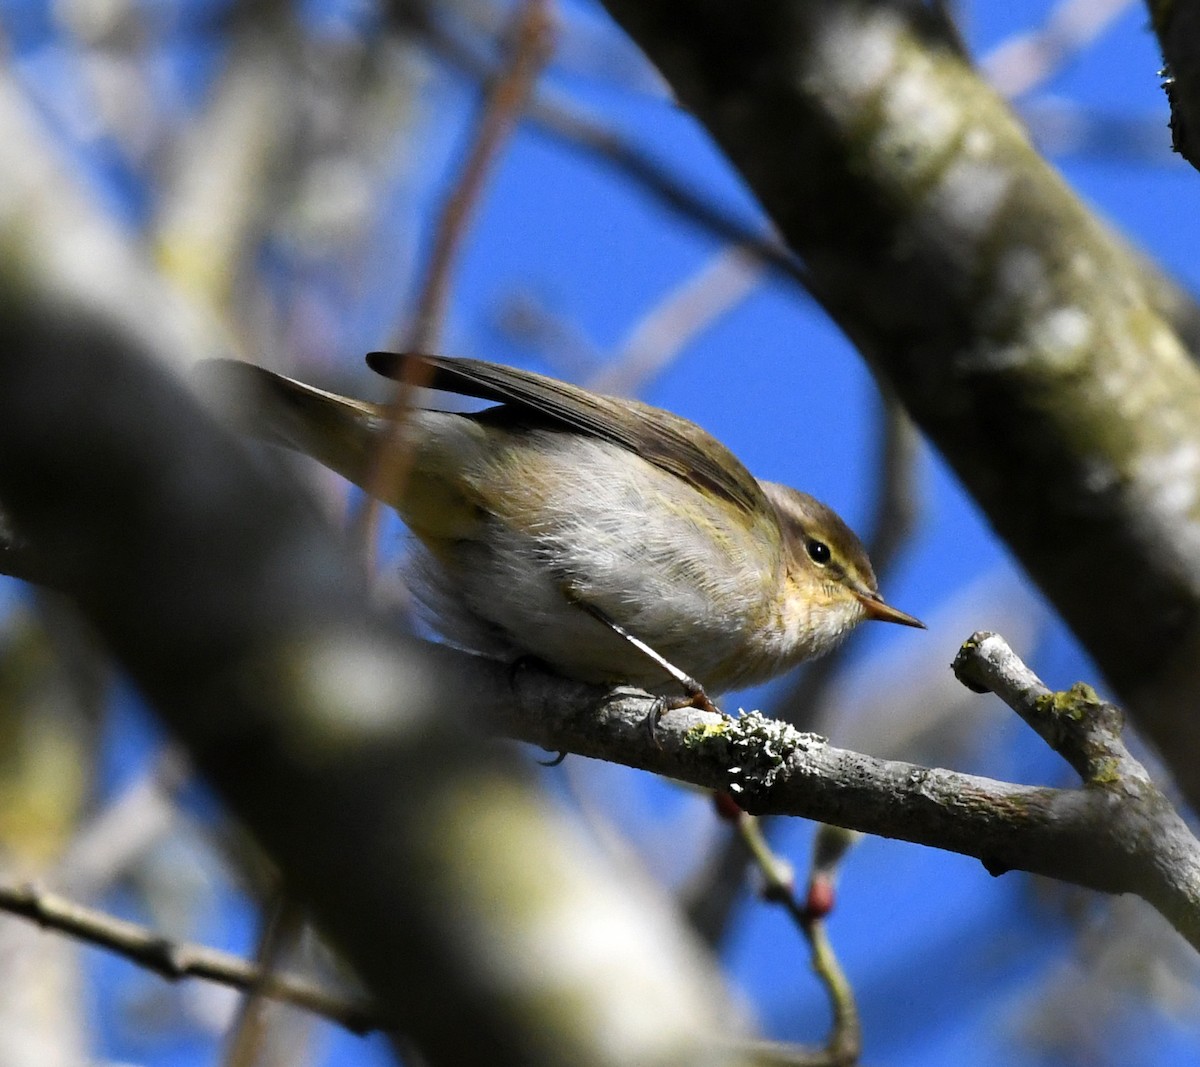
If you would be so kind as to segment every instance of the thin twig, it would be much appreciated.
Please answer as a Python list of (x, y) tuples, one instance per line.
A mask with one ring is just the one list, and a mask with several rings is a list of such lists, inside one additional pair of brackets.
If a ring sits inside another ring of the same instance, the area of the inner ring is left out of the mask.
[(616, 171), (653, 195), (655, 199), (685, 221), (698, 225), (725, 243), (743, 247), (774, 271), (796, 283), (807, 294), (812, 292), (813, 279), (806, 267), (774, 234), (759, 226), (750, 225), (697, 192), (667, 167), (639, 148), (617, 131), (567, 104), (563, 98), (541, 92), (527, 110), (527, 117), (534, 129)]
[(283, 955), (295, 941), (302, 924), (300, 909), (275, 886), (260, 908), (263, 919), (254, 963), (259, 975), (239, 1004), (236, 1016), (227, 1033), (221, 1067), (255, 1067), (269, 1026), (266, 1008), (268, 1001), (267, 987), (278, 975)]
[(1105, 32), (1132, 4), (1132, 0), (1061, 0), (1047, 16), (1040, 26), (1027, 32), (1014, 34), (1004, 40), (979, 62), (980, 69), (997, 90), (1008, 97), (1024, 95), (1044, 85)]
[[(800, 285), (807, 293), (812, 280), (806, 268), (773, 234), (765, 233), (762, 226), (750, 225), (704, 197), (614, 129), (580, 111), (562, 97), (541, 90), (528, 102), (524, 117), (531, 127), (629, 178), (686, 221), (700, 226), (726, 244), (741, 246), (773, 270)], [(409, 21), (437, 56), (469, 77), (482, 80), (490, 76), (491, 64), (442, 27), (424, 8), (424, 4), (406, 5)]]
[(60, 890), (73, 896), (94, 897), (102, 893), (141, 855), (170, 831), (180, 812), (173, 799), (192, 772), (185, 755), (179, 748), (169, 747), (159, 751), (137, 776), (80, 827), (50, 873), (49, 880)]
[[(468, 154), (444, 204), (434, 229), (433, 245), (416, 305), (413, 324), (400, 347), (407, 351), (428, 352), (437, 350), (455, 263), (488, 179), (516, 125), (540, 73), (553, 49), (553, 20), (551, 0), (524, 0), (514, 19), (509, 52), (502, 68), (490, 79)], [(374, 541), (381, 495), (398, 493), (407, 475), (410, 450), (403, 447), (405, 418), (417, 391), (428, 382), (428, 369), (418, 362), (409, 362), (389, 410), (390, 430), (382, 437), (366, 482), (367, 496), (355, 525), (362, 545), (367, 552)]]
[(802, 903), (796, 898), (794, 873), (790, 864), (775, 854), (766, 839), (761, 820), (743, 811), (728, 794), (716, 793), (717, 812), (731, 822), (746, 851), (760, 872), (763, 898), (784, 908), (809, 946), (811, 965), (829, 999), (832, 1017), (831, 1032), (821, 1052), (797, 1049), (796, 1053), (807, 1063), (843, 1067), (856, 1063), (861, 1051), (861, 1027), (853, 990), (827, 937), (823, 921), (829, 910), (828, 902), (823, 899), (821, 907), (814, 907), (812, 886), (819, 878), (823, 884), (831, 877), (829, 858), (815, 854), (808, 902)]
[(552, 366), (566, 369), (564, 375), (580, 379), (597, 392), (626, 396), (637, 394), (649, 380), (660, 374), (696, 338), (747, 297), (762, 280), (763, 266), (757, 256), (744, 246), (732, 246), (719, 251), (662, 298), (639, 319), (615, 355), (606, 358), (601, 349), (582, 336), (574, 324), (544, 308), (530, 297), (512, 298), (499, 317), (501, 326), (523, 343), (534, 347)]
[(490, 81), (472, 145), (459, 176), (445, 202), (435, 230), (434, 243), (411, 328), (407, 337), (407, 348), (426, 352), (437, 347), (445, 312), (454, 263), (490, 175), (502, 151), (514, 131), (534, 85), (552, 50), (554, 24), (550, 0), (524, 0), (514, 19), (507, 61)]
[(0, 885), (0, 910), (106, 949), (173, 982), (196, 977), (247, 992), (261, 986), (262, 994), (315, 1013), (359, 1034), (386, 1027), (375, 1008), (363, 1000), (327, 991), (305, 980), (282, 975), (265, 975), (259, 967), (241, 957), (211, 948), (169, 939), (145, 927), (83, 906), (28, 885)]
[(576, 321), (551, 310), (529, 291), (517, 290), (505, 296), (496, 310), (494, 317), (496, 327), (516, 343), (535, 352), (547, 362), (557, 376), (570, 380), (586, 381), (605, 363), (606, 355), (584, 332)]

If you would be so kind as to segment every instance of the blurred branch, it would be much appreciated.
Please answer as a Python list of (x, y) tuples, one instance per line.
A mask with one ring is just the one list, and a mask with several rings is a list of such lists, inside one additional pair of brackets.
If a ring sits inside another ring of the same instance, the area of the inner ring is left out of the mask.
[(1107, 110), (1088, 106), (1052, 95), (1020, 100), (1015, 106), (1035, 145), (1051, 159), (1097, 162), (1136, 167), (1173, 167), (1183, 165), (1172, 148), (1163, 126), (1162, 116), (1152, 110), (1131, 114), (1115, 108)]
[(514, 130), (553, 47), (554, 18), (551, 0), (523, 0), (510, 28), (505, 64), (488, 79), (482, 111), (472, 138), (471, 148), (434, 227), (434, 242), (411, 328), (401, 346), (408, 351), (437, 351), (454, 262), (492, 169)]
[(141, 925), (80, 905), (28, 885), (18, 886), (0, 884), (0, 911), (31, 920), (46, 929), (55, 930), (118, 955), (173, 982), (189, 978), (202, 979), (243, 991), (260, 990), (263, 995), (288, 1003), (325, 1017), (358, 1034), (381, 1028), (379, 1013), (368, 1003), (320, 988), (308, 981), (280, 974), (264, 974), (259, 966), (227, 952), (169, 939)]
[[(527, 117), (533, 128), (619, 174), (648, 192), (661, 204), (689, 223), (700, 226), (723, 243), (742, 247), (774, 271), (796, 283), (807, 292), (810, 280), (806, 267), (772, 234), (764, 235), (762, 228), (748, 224), (692, 188), (669, 167), (657, 161), (613, 128), (570, 105), (564, 97), (542, 91), (529, 105)], [(449, 56), (458, 62), (457, 53)]]
[(835, 0), (743, 10), (711, 5), (680, 11), (662, 0), (605, 0), (606, 8), (643, 48), (741, 172), (810, 274), (814, 295), (900, 398), (1107, 676), (1193, 801), (1200, 802), (1200, 720), (1193, 712), (1200, 676), (1200, 541), (1200, 365), (1187, 353), (1141, 260), (1084, 206), (1032, 148), (1008, 107), (953, 49), (926, 34), (915, 4)]
[(0, 219), (0, 252), (9, 268), (4, 287), (23, 286), (61, 294), (67, 292), (80, 307), (120, 320), (131, 337), (162, 361), (180, 368), (199, 352), (209, 354), (223, 347), (213, 321), (195, 309), (153, 267), (125, 232), (64, 165), (60, 153), (36, 121), (10, 68), (0, 66)]
[[(328, 990), (303, 979), (271, 971), (231, 953), (167, 938), (148, 928), (72, 902), (29, 885), (15, 886), (0, 883), (0, 911), (113, 953), (173, 983), (187, 979), (203, 980), (296, 1007), (319, 1016), (359, 1035), (390, 1028), (377, 1009), (367, 1001)], [(703, 1062), (740, 1063), (762, 1067), (833, 1067), (845, 1061), (830, 1060), (826, 1053), (807, 1054), (788, 1045), (770, 1042), (731, 1042), (729, 1035), (714, 1035), (713, 1042), (719, 1051), (714, 1059), (706, 1057)]]
[(743, 300), (761, 283), (762, 265), (752, 251), (742, 246), (731, 246), (714, 255), (700, 270), (686, 278), (642, 317), (613, 360), (606, 362), (588, 381), (589, 388), (604, 393), (632, 395), (649, 380), (662, 371), (696, 337)]
[(558, 314), (543, 303), (536, 294), (521, 288), (502, 297), (495, 311), (494, 320), (495, 327), (517, 344), (531, 349), (554, 369), (556, 376), (570, 380), (587, 381), (604, 364), (605, 354), (587, 335), (580, 325), (568, 316)]
[(1194, 167), (1200, 171), (1200, 4), (1194, 0), (1148, 0), (1151, 20), (1159, 40), (1165, 62), (1164, 85), (1171, 110), (1172, 146)]
[[(668, 166), (658, 162), (618, 131), (574, 106), (565, 96), (543, 89), (528, 102), (524, 118), (533, 128), (590, 158), (641, 188), (686, 222), (700, 227), (725, 243), (740, 246), (777, 274), (790, 279), (808, 294), (811, 276), (793, 252), (776, 237), (746, 223), (691, 187)], [(493, 65), (444, 28), (426, 3), (401, 0), (392, 4), (393, 14), (406, 24), (414, 26), (438, 56), (469, 76), (484, 81), (490, 74)], [(1158, 265), (1131, 248), (1131, 255), (1140, 256), (1147, 289), (1156, 310), (1170, 320), (1195, 355), (1200, 359), (1200, 307), (1185, 287)], [(1029, 108), (1033, 129), (1065, 151), (1084, 138), (1092, 141), (1112, 131), (1113, 124), (1081, 116), (1071, 119), (1040, 104)]]
[[(543, 89), (534, 94), (525, 107), (524, 117), (531, 127), (632, 181), (687, 223), (701, 226), (724, 244), (739, 246), (778, 273), (807, 288), (807, 272), (793, 254), (773, 236), (749, 224), (692, 189), (668, 167), (655, 160), (612, 127), (574, 107), (565, 97)], [(472, 79), (487, 80), (494, 66), (442, 26), (430, 5), (420, 0), (398, 0), (391, 5), (394, 18), (417, 31), (436, 55)]]
[(176, 748), (166, 748), (159, 752), (145, 769), (85, 822), (76, 832), (65, 852), (59, 857), (47, 878), (55, 888), (72, 896), (93, 897), (102, 893), (144, 853), (167, 834), (174, 825), (178, 812), (173, 798), (192, 773), (184, 754)]
[[(645, 1039), (685, 1057), (722, 1025), (711, 1016), (720, 996), (703, 965), (644, 902), (625, 901), (596, 859), (566, 859), (570, 833), (549, 819), (497, 750), (464, 731), (454, 709), (473, 708), (486, 723), (533, 744), (615, 760), (732, 794), (747, 811), (794, 814), (974, 855), (992, 870), (1024, 869), (1110, 892), (1135, 892), (1157, 906), (1194, 945), (1200, 942), (1200, 865), (1187, 828), (1119, 745), (1108, 706), (1069, 702), (1033, 693), (1017, 707), (1089, 776), (1087, 789), (1060, 790), (1021, 786), (858, 755), (754, 714), (736, 722), (696, 711), (673, 711), (658, 726), (659, 748), (646, 740), (647, 696), (617, 696), (524, 670), (513, 680), (510, 667), (404, 640), (372, 621), (356, 568), (272, 469), (268, 478), (163, 376), (123, 355), (102, 332), (80, 333), (57, 314), (26, 319), (39, 305), (25, 301), (0, 310), (0, 496), (47, 553), (83, 610), (148, 697), (189, 745), (197, 764), (244, 818), (392, 1017), (451, 1062), (496, 1062), (496, 1048), (547, 1048), (544, 1062), (607, 1063), (590, 1020), (628, 1012), (648, 1022)], [(592, 922), (598, 907), (629, 929), (628, 937), (604, 939), (604, 960), (566, 963), (562, 939), (546, 937), (547, 923)], [(544, 994), (523, 984), (533, 959), (573, 977), (567, 999), (587, 1014), (504, 1012), (488, 1005)], [(513, 947), (515, 973), (492, 956), (486, 983), (447, 946), (499, 938)], [(497, 1028), (460, 1027), (464, 1006)]]
[(284, 11), (273, 5), (242, 5), (232, 45), (216, 84), (209, 92), (205, 107), (170, 149), (155, 218), (148, 236), (160, 269), (233, 326), (230, 299), (235, 293), (240, 271), (251, 255), (265, 227), (265, 210), (277, 188), (272, 188), (294, 134), (298, 101), (297, 41)]
[[(398, 635), (371, 614), (361, 570), (279, 468), (231, 438), (113, 322), (88, 314), (63, 293), (0, 286), (0, 500), (141, 692), (183, 743), (202, 773), (278, 864), (285, 884), (356, 970), (387, 1020), (407, 1031), (433, 1063), (613, 1066), (617, 1063), (744, 1062), (741, 1053), (714, 1054), (715, 1034), (740, 1030), (715, 971), (660, 900), (623, 883), (562, 819), (548, 812), (509, 754), (478, 737), (461, 716), (483, 693), (476, 662)], [(593, 927), (603, 914), (607, 936), (573, 941), (562, 930)], [(611, 1018), (623, 1019), (620, 1052), (613, 1052)]]
[(1060, 0), (1037, 29), (1010, 35), (979, 61), (980, 69), (997, 90), (1006, 96), (1013, 97), (1031, 92), (1049, 80), (1100, 36), (1133, 4), (1133, 0)]
[[(482, 109), (472, 135), (471, 146), (434, 225), (434, 240), (411, 326), (399, 348), (404, 351), (437, 352), (455, 263), (488, 178), (517, 124), (522, 111), (553, 46), (553, 0), (522, 0), (512, 23), (506, 62), (487, 83)], [(402, 447), (407, 411), (412, 405), (416, 391), (426, 384), (428, 372), (418, 363), (409, 363), (404, 377), (398, 384), (390, 408), (392, 432), (382, 437), (365, 485), (368, 491), (356, 524), (359, 539), (368, 546), (373, 544), (381, 498), (395, 494), (407, 475), (408, 452)]]
[(573, 323), (542, 306), (532, 295), (513, 294), (497, 316), (497, 324), (517, 341), (533, 348), (565, 377), (579, 379), (598, 392), (627, 396), (636, 395), (649, 381), (664, 370), (693, 340), (745, 299), (761, 282), (764, 267), (752, 251), (733, 245), (711, 256), (702, 267), (682, 280), (643, 315), (617, 350), (607, 357)]
[(256, 978), (244, 988), (245, 995), (241, 1000), (234, 1020), (227, 1034), (220, 1067), (252, 1067), (261, 1062), (262, 1049), (269, 1027), (269, 1017), (266, 1009), (268, 1000), (278, 1000), (271, 993), (272, 987), (279, 979), (284, 955), (295, 943), (303, 928), (303, 917), (299, 908), (275, 887), (262, 906), (262, 927), (252, 966)]

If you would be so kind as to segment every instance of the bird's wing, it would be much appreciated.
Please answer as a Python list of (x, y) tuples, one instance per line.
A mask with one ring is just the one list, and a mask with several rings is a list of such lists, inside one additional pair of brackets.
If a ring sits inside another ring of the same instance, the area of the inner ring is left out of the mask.
[(688, 482), (703, 492), (714, 493), (755, 518), (772, 509), (756, 479), (728, 449), (697, 425), (677, 415), (634, 401), (606, 396), (544, 375), (477, 360), (417, 354), (373, 352), (366, 357), (372, 369), (388, 378), (412, 381), (428, 388), (500, 403), (517, 413), (527, 412), (543, 424), (548, 423), (618, 445)]

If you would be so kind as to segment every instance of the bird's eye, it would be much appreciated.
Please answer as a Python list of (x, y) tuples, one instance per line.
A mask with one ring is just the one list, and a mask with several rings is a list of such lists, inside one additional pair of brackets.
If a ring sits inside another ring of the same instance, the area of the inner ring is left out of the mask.
[(817, 564), (822, 565), (828, 563), (831, 557), (831, 552), (829, 546), (823, 542), (814, 538), (809, 538), (806, 542), (806, 549), (811, 559)]

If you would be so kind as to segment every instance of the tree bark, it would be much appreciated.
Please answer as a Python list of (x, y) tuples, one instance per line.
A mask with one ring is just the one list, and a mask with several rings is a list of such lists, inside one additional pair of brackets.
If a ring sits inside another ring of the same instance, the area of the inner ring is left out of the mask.
[(1193, 0), (1149, 0), (1148, 6), (1155, 31), (1158, 36), (1164, 59), (1164, 87), (1171, 110), (1170, 125), (1173, 147), (1195, 168), (1200, 170), (1200, 5)]

